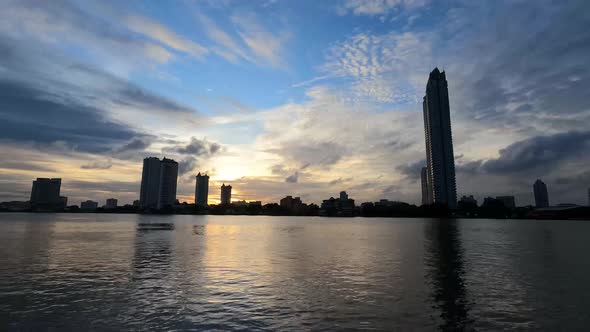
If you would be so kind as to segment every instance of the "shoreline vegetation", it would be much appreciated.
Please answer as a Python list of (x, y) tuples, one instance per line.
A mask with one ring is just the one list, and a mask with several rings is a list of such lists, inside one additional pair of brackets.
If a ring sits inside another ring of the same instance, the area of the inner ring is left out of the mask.
[(126, 205), (113, 208), (100, 207), (95, 209), (82, 209), (75, 205), (60, 209), (42, 208), (33, 209), (25, 204), (16, 205), (6, 204), (11, 202), (0, 203), (0, 212), (49, 213), (84, 213), (129, 214), (178, 215), (255, 215), (278, 216), (308, 216), (331, 217), (366, 217), (417, 218), (457, 218), (480, 219), (529, 219), (590, 220), (590, 207), (574, 205), (566, 205), (537, 209), (531, 206), (510, 208), (502, 206), (461, 206), (457, 209), (451, 210), (442, 205), (417, 206), (405, 203), (401, 203), (394, 206), (381, 206), (370, 203), (364, 203), (351, 209), (342, 210), (338, 209), (322, 209), (313, 203), (302, 209), (287, 209), (276, 203), (248, 205), (231, 204), (227, 205), (211, 205), (203, 207), (192, 204), (183, 203), (157, 210), (153, 209), (142, 209), (132, 205)]

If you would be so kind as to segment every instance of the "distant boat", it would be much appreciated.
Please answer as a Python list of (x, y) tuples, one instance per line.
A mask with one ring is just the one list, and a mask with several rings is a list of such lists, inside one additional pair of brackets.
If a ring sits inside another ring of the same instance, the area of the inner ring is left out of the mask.
[(139, 223), (137, 227), (138, 230), (143, 231), (166, 230), (174, 230), (174, 224), (172, 223)]

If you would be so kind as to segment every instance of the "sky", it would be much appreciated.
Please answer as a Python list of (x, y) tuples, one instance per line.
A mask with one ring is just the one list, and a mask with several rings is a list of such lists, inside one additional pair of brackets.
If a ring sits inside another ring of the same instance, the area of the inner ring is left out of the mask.
[(300, 196), (305, 203), (318, 203), (345, 190), (358, 202), (388, 199), (420, 204), (420, 168), (426, 163), (422, 103), (429, 72), (436, 67), (446, 72), (449, 88), (458, 195), (473, 195), (481, 201), (485, 196), (514, 195), (518, 205), (533, 204), (532, 184), (538, 177), (548, 184), (550, 204), (567, 203), (587, 204), (590, 181), (590, 66), (590, 2), (585, 0), (537, 1), (406, 0), (276, 1), (205, 0), (154, 1), (0, 0), (0, 201), (29, 199), (32, 181), (38, 177), (62, 177), (62, 195), (69, 196), (69, 204), (116, 197), (121, 205), (138, 199), (143, 158), (151, 156), (172, 158), (179, 162), (178, 200), (193, 202), (196, 172), (210, 174), (210, 203), (218, 202), (221, 183), (233, 185), (233, 199), (275, 202), (287, 195)]

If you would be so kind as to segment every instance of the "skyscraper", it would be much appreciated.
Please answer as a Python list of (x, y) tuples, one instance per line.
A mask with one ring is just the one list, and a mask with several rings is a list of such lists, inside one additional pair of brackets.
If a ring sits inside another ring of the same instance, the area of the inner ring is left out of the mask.
[(548, 193), (547, 187), (545, 183), (539, 179), (537, 179), (533, 186), (534, 191), (535, 205), (538, 208), (544, 208), (549, 206), (549, 202)]
[(431, 196), (430, 187), (428, 183), (428, 171), (427, 167), (423, 167), (421, 170), (421, 179), (422, 201), (422, 205), (428, 205), (432, 204), (432, 200)]
[(199, 172), (196, 177), (195, 196), (195, 204), (199, 206), (207, 206), (208, 202), (208, 195), (209, 177), (207, 174), (203, 175)]
[(116, 209), (118, 205), (118, 200), (114, 198), (110, 198), (106, 200), (105, 209)]
[(34, 208), (43, 208), (52, 209), (56, 208), (61, 207), (62, 203), (62, 199), (60, 198), (61, 178), (38, 178), (33, 181), (30, 199), (31, 206)]
[(160, 179), (158, 195), (158, 199), (157, 208), (160, 209), (169, 206), (174, 206), (176, 199), (177, 182), (178, 174), (178, 163), (171, 159), (164, 158), (161, 162), (160, 171)]
[(164, 207), (173, 205), (176, 200), (176, 195), (178, 171), (178, 164), (175, 160), (164, 158), (162, 161), (155, 157), (144, 158), (140, 194), (140, 207), (144, 209), (149, 208), (156, 208), (160, 209)]
[(229, 185), (222, 184), (221, 189), (221, 197), (220, 197), (222, 206), (223, 205), (229, 205), (231, 202), (231, 193), (232, 187), (233, 186)]
[(456, 208), (457, 201), (454, 158), (451, 127), (448, 89), (446, 77), (445, 73), (435, 68), (430, 74), (426, 89), (426, 94), (423, 101), (423, 108), (425, 132), (427, 167), (427, 180), (428, 188), (431, 193), (431, 203), (437, 203), (444, 204), (452, 209)]
[(144, 159), (143, 164), (142, 179), (141, 183), (140, 196), (140, 208), (156, 208), (158, 204), (158, 194), (160, 182), (160, 174), (161, 162), (158, 158), (154, 157), (149, 157)]

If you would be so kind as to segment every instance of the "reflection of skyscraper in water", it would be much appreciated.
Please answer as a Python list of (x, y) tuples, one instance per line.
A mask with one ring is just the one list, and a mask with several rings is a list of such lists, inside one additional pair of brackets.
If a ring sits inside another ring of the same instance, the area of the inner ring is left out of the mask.
[(432, 289), (432, 298), (440, 312), (440, 330), (447, 331), (457, 331), (466, 330), (470, 322), (468, 315), (469, 306), (466, 300), (466, 291), (463, 279), (464, 271), (462, 255), (463, 251), (460, 239), (460, 233), (456, 221), (448, 220), (433, 220), (425, 224), (425, 230), (426, 248), (425, 248), (427, 276), (430, 280)]
[(430, 74), (426, 89), (426, 94), (423, 101), (423, 109), (425, 133), (427, 169), (427, 183), (430, 190), (432, 203), (446, 204), (450, 208), (455, 208), (457, 203), (454, 156), (451, 127), (449, 99), (447, 82), (445, 73), (435, 68)]
[(221, 198), (220, 196), (221, 204), (224, 205), (229, 205), (231, 202), (231, 195), (232, 187), (233, 186), (229, 185), (222, 184), (221, 189)]
[(196, 177), (195, 194), (195, 204), (198, 206), (207, 206), (208, 202), (208, 197), (209, 177), (207, 174), (203, 175), (199, 172)]

